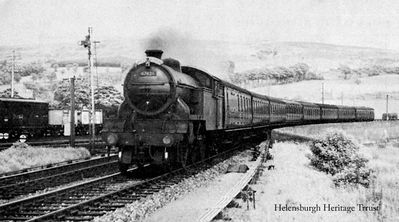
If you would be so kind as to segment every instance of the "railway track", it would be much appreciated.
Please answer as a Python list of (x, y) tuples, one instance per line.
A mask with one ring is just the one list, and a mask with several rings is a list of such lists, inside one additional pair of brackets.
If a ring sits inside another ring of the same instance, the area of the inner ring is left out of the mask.
[[(209, 209), (200, 217), (198, 221), (205, 222), (214, 220), (223, 210), (227, 208), (228, 204), (241, 194), (241, 196), (246, 196), (247, 210), (250, 204), (255, 209), (255, 191), (251, 189), (251, 185), (256, 184), (262, 174), (267, 167), (265, 164), (267, 160), (267, 152), (262, 152), (259, 157), (257, 161), (257, 167), (247, 173), (246, 175), (236, 182), (236, 184), (226, 189), (225, 195), (220, 198), (220, 200), (216, 206), (209, 207)], [(293, 134), (280, 132), (278, 131), (272, 131), (272, 137), (274, 140), (285, 141), (295, 141), (300, 143), (314, 141), (314, 138)]]
[[(43, 194), (0, 205), (0, 220), (19, 221), (89, 221), (108, 212), (124, 206), (128, 204), (146, 197), (165, 188), (181, 182), (182, 180), (214, 165), (209, 163), (215, 159), (220, 161), (234, 154), (235, 149), (209, 158), (194, 165), (189, 166), (188, 169), (179, 169), (172, 172), (146, 179), (140, 180), (133, 180), (118, 173), (101, 177), (96, 179)], [(131, 170), (132, 173), (137, 172), (137, 168)]]
[(26, 172), (19, 172), (15, 174), (0, 176), (0, 199), (7, 200), (14, 198), (18, 196), (28, 194), (40, 190), (65, 184), (86, 178), (114, 173), (118, 171), (117, 162), (117, 155), (112, 155), (108, 157), (100, 157), (69, 163), (69, 161), (65, 162), (62, 164), (47, 168), (34, 170)]

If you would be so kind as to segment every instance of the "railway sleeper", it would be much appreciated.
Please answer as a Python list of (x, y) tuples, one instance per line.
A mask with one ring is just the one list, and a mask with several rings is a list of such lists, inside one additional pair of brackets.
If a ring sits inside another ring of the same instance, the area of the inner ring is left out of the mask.
[(140, 198), (132, 197), (122, 197), (117, 200), (122, 201), (135, 201), (140, 200)]
[(91, 216), (69, 216), (62, 219), (65, 219), (67, 221), (89, 221), (93, 220), (93, 217)]
[(39, 216), (44, 214), (44, 211), (37, 211), (37, 209), (35, 209), (36, 211), (25, 212), (25, 211), (19, 213), (20, 215), (25, 216)]
[(44, 211), (54, 211), (59, 209), (59, 207), (53, 206), (55, 207), (48, 206), (44, 206), (42, 207), (28, 208), (24, 208), (24, 210), (29, 211), (33, 211), (37, 210)]
[(32, 218), (32, 217), (15, 216), (6, 216), (4, 217), (0, 217), (0, 221), (26, 221)]
[(60, 204), (73, 205), (78, 203), (83, 199), (71, 199), (73, 200), (67, 199), (69, 200), (62, 200)]
[(124, 204), (125, 204), (125, 205), (133, 202), (138, 200), (140, 199), (119, 199), (115, 202), (113, 203)]
[(101, 216), (107, 213), (106, 211), (80, 211), (74, 216)]
[(150, 187), (152, 188), (147, 188), (146, 187), (145, 192), (153, 192), (151, 193), (159, 191), (161, 189), (157, 188), (154, 188)]
[(113, 211), (113, 209), (111, 208), (103, 208), (89, 207), (84, 207), (86, 208), (82, 208), (86, 211)]
[(138, 193), (131, 196), (136, 197), (140, 198), (139, 199), (147, 197), (149, 194), (147, 193)]
[(151, 188), (154, 189), (158, 189), (159, 190), (165, 188), (165, 185), (161, 184), (156, 184), (158, 185), (152, 185)]
[(104, 203), (99, 205), (100, 207), (104, 207), (119, 208), (123, 207), (127, 204), (116, 203)]

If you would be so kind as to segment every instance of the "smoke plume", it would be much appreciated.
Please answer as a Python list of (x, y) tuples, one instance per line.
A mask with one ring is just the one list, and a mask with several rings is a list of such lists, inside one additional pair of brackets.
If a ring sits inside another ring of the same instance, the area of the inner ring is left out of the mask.
[(211, 72), (211, 74), (223, 79), (227, 79), (228, 65), (226, 64), (228, 59), (226, 56), (226, 50), (223, 50), (224, 46), (223, 43), (219, 44), (215, 41), (199, 40), (192, 38), (189, 34), (184, 34), (173, 29), (162, 29), (153, 34), (143, 42), (143, 52), (147, 49), (159, 49), (164, 51), (163, 58), (174, 58), (180, 61), (182, 66), (186, 65), (193, 66)]

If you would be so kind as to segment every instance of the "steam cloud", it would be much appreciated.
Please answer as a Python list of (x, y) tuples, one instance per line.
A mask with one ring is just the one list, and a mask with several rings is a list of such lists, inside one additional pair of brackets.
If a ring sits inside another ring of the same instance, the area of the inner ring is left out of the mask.
[(186, 34), (181, 33), (172, 29), (162, 29), (152, 35), (143, 42), (143, 52), (147, 49), (159, 49), (164, 51), (163, 58), (171, 57), (180, 61), (182, 65), (188, 65), (200, 68), (210, 72), (214, 75), (224, 79), (228, 79), (227, 75), (228, 65), (226, 55), (226, 50), (223, 50), (223, 46), (217, 44), (215, 48), (215, 42), (201, 40), (197, 40)]

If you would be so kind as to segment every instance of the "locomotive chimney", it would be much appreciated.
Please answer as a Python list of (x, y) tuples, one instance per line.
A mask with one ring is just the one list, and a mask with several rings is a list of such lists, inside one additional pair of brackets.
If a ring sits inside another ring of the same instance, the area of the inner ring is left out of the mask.
[(154, 57), (160, 59), (161, 59), (163, 52), (162, 50), (153, 49), (149, 49), (145, 51), (147, 57)]

